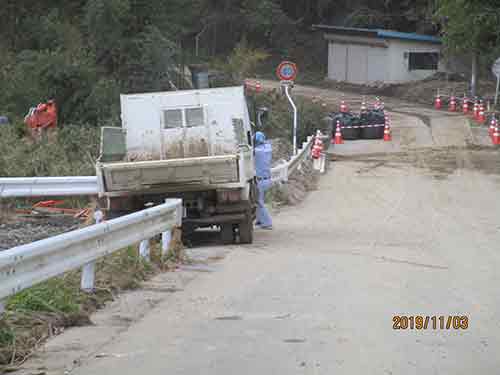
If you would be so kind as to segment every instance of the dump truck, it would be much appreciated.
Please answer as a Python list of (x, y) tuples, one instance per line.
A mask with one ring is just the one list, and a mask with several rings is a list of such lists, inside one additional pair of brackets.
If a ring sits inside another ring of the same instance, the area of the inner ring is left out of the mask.
[(144, 209), (146, 205), (160, 204), (167, 198), (183, 198), (183, 235), (185, 239), (200, 228), (219, 228), (223, 242), (251, 243), (253, 239), (253, 224), (256, 208), (256, 183), (253, 148), (253, 134), (243, 86), (208, 89), (120, 95), (122, 127), (103, 127), (101, 131), (101, 145), (100, 156), (96, 166), (98, 180), (100, 204), (109, 217), (115, 217)]

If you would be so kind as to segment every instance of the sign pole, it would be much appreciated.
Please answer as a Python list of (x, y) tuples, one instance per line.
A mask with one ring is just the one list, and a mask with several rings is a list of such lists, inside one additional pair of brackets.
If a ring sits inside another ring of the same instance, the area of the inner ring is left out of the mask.
[(495, 107), (496, 107), (498, 103), (498, 99), (500, 86), (500, 76), (497, 76), (496, 94), (495, 97)]
[(290, 89), (293, 83), (297, 76), (298, 70), (296, 64), (292, 62), (288, 61), (284, 61), (279, 64), (276, 70), (276, 75), (280, 80), (286, 96), (293, 110), (293, 154), (296, 155), (297, 153), (297, 139), (298, 117), (298, 112), (297, 107), (292, 98), (290, 94)]
[(291, 104), (293, 111), (293, 154), (296, 155), (297, 153), (297, 136), (298, 118), (298, 114), (297, 107), (294, 102), (289, 92), (289, 85), (285, 83), (285, 93), (290, 104)]
[(497, 106), (498, 102), (499, 91), (500, 87), (500, 58), (496, 60), (492, 67), (492, 71), (493, 73), (497, 78), (497, 82), (495, 98), (495, 106)]

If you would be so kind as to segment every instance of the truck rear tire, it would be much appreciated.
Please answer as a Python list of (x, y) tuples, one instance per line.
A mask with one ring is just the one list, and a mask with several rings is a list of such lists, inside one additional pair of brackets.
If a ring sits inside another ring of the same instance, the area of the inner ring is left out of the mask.
[(253, 229), (254, 231), (253, 221), (251, 217), (251, 215), (247, 216), (247, 220), (239, 224), (239, 235), (240, 243), (243, 244), (252, 244), (253, 242)]
[(222, 225), (221, 226), (221, 231), (220, 231), (222, 243), (226, 245), (231, 244), (233, 244), (234, 240), (234, 231), (233, 224), (224, 224)]

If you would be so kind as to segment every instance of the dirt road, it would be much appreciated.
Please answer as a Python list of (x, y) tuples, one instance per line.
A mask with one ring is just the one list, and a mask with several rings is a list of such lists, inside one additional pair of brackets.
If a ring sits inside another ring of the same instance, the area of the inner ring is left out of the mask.
[[(359, 157), (336, 162), (322, 179), (317, 190), (298, 206), (285, 208), (275, 214), (274, 231), (257, 231), (254, 246), (211, 247), (194, 250), (226, 256), (182, 284), (182, 290), (170, 293), (125, 329), (118, 331), (103, 327), (78, 328), (51, 341), (37, 363), (47, 374), (121, 374), (336, 374), (446, 374), (497, 373), (500, 363), (497, 353), (500, 342), (500, 305), (497, 288), (500, 282), (500, 160), (498, 151), (440, 147), (430, 144), (435, 148), (406, 150), (402, 153)], [(467, 329), (439, 329), (428, 325), (427, 329), (393, 329), (393, 316), (459, 316), (468, 318)], [(172, 280), (164, 275), (155, 282), (157, 288), (170, 286)], [(74, 360), (74, 352), (85, 351), (85, 356)], [(170, 275), (181, 279), (184, 270)], [(94, 342), (100, 328), (100, 342)], [(53, 365), (54, 358), (58, 358), (58, 367)]]

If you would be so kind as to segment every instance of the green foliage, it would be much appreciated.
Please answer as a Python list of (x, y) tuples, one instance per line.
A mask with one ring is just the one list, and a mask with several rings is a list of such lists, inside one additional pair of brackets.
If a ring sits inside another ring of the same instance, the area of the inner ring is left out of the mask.
[(32, 143), (21, 137), (15, 126), (2, 126), (0, 132), (0, 176), (11, 177), (85, 175), (95, 175), (95, 161), (98, 155), (99, 130), (93, 127), (83, 126), (66, 126), (58, 131), (54, 139), (44, 139), (39, 143)]
[[(58, 102), (62, 123), (102, 125), (117, 122), (119, 110), (119, 93), (170, 89), (181, 81), (179, 74), (184, 64), (212, 61), (217, 58), (224, 60), (233, 78), (239, 81), (255, 71), (255, 66), (264, 62), (263, 50), (272, 55), (272, 69), (279, 59), (294, 59), (303, 71), (320, 71), (326, 65), (325, 42), (320, 34), (311, 34), (311, 25), (323, 23), (365, 27), (381, 27), (410, 32), (437, 32), (441, 22), (445, 32), (445, 40), (450, 49), (464, 51), (478, 50), (489, 59), (499, 53), (499, 4), (493, 0), (362, 0), (358, 1), (336, 0), (83, 0), (74, 1), (53, 0), (27, 1), (4, 0), (0, 9), (0, 52), (0, 112), (21, 120), (30, 107), (51, 98)], [(194, 57), (195, 36), (199, 42), (201, 57)], [(431, 18), (437, 9), (437, 18)], [(239, 44), (242, 40), (248, 41), (245, 45)]]
[(86, 110), (82, 115), (82, 119), (91, 124), (98, 124), (102, 126), (120, 126), (119, 110), (120, 86), (118, 81), (112, 78), (102, 77), (94, 83), (84, 101), (82, 107)]
[[(22, 3), (6, 0), (0, 11), (0, 32), (2, 36), (0, 47), (2, 58), (0, 62), (0, 113), (20, 120), (32, 106), (49, 99), (55, 99), (58, 104), (60, 123), (103, 125), (117, 122), (119, 110), (119, 92), (170, 90), (170, 76), (176, 68), (177, 42), (184, 37), (174, 32), (190, 29), (184, 25), (176, 25), (175, 21), (196, 27), (192, 20), (193, 14), (181, 6), (180, 0), (166, 2), (159, 0), (86, 0), (64, 2), (63, 0)], [(177, 15), (184, 14), (177, 18), (173, 8), (176, 4)], [(198, 0), (187, 0), (194, 4)]]
[[(292, 142), (293, 132), (293, 116), (287, 99), (281, 95), (276, 93), (270, 95), (264, 94), (260, 94), (250, 97), (249, 104), (251, 115), (254, 119), (256, 108), (265, 107), (269, 109), (268, 117), (264, 124), (263, 130), (266, 134), (268, 138), (283, 138)], [(313, 103), (308, 99), (295, 98), (294, 100), (297, 104), (299, 116), (298, 137), (299, 144), (307, 139), (305, 138), (312, 134), (318, 129), (325, 129), (326, 123), (323, 119), (327, 114), (327, 109), (318, 104)]]
[(81, 271), (73, 271), (34, 286), (7, 299), (6, 311), (0, 318), (0, 373), (3, 365), (15, 365), (25, 360), (32, 350), (61, 327), (65, 327), (90, 323), (88, 316), (97, 308), (113, 298), (114, 293), (126, 289), (139, 287), (141, 281), (145, 280), (158, 271), (162, 265), (160, 261), (158, 245), (152, 247), (152, 260), (158, 259), (156, 263), (149, 263), (139, 256), (137, 246), (132, 246), (109, 255), (97, 261), (96, 268), (96, 293), (87, 293), (80, 291)]
[(67, 284), (64, 278), (55, 278), (21, 292), (9, 299), (6, 308), (12, 311), (37, 311), (61, 313), (76, 313), (79, 309), (80, 297), (80, 292), (76, 289)]
[(58, 104), (60, 117), (63, 122), (72, 119), (80, 123), (87, 122), (93, 116), (82, 104), (92, 91), (92, 87), (97, 78), (91, 63), (85, 55), (75, 55), (58, 51), (50, 51), (46, 50), (40, 51), (26, 50), (16, 55), (16, 61), (7, 71), (8, 78), (4, 79), (5, 83), (4, 102), (8, 112), (17, 114), (18, 118), (23, 116), (31, 107), (50, 98), (55, 99)]
[(244, 38), (235, 48), (231, 55), (227, 58), (227, 63), (222, 65), (225, 70), (232, 78), (235, 82), (239, 83), (243, 82), (245, 78), (253, 76), (259, 64), (266, 60), (269, 56), (265, 51), (258, 49), (254, 49), (248, 46), (246, 41)]
[(147, 26), (143, 31), (129, 41), (126, 46), (127, 56), (124, 62), (124, 68), (121, 73), (123, 77), (124, 86), (127, 91), (164, 91), (169, 89), (171, 79), (169, 70), (174, 64), (174, 56), (176, 52), (176, 48), (174, 44), (162, 34), (160, 30), (153, 26)]
[(454, 51), (461, 52), (474, 52), (483, 54), (492, 52), (492, 50), (498, 50), (500, 39), (500, 30), (498, 26), (500, 22), (500, 5), (497, 1), (487, 0), (438, 0), (439, 7), (436, 15), (443, 21), (444, 37), (447, 47)]
[(119, 63), (121, 42), (123, 38), (127, 28), (126, 22), (131, 8), (129, 0), (89, 0), (86, 5), (84, 21), (84, 26), (89, 39), (90, 48), (95, 55), (96, 62), (102, 66), (106, 66), (111, 73)]
[(14, 335), (11, 328), (7, 326), (0, 325), (0, 347), (2, 346), (6, 346), (11, 345), (14, 339)]

